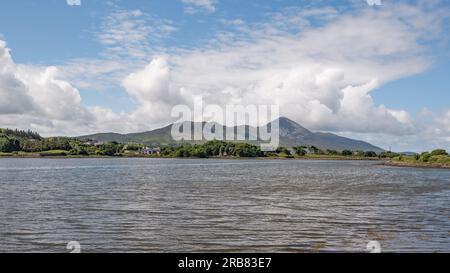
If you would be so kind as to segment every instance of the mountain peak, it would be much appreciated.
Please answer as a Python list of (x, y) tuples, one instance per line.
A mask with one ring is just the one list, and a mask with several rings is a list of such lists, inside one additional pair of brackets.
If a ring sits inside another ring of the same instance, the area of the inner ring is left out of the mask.
[(280, 117), (278, 120), (279, 122), (280, 132), (281, 136), (290, 136), (288, 135), (295, 136), (304, 136), (312, 134), (312, 132), (307, 129), (296, 122), (288, 118), (284, 117)]

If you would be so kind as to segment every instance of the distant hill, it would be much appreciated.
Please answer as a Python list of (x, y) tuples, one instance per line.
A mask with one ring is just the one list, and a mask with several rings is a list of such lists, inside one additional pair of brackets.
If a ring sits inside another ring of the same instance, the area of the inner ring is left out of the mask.
[(123, 134), (113, 133), (101, 133), (90, 135), (77, 137), (78, 139), (85, 140), (92, 140), (98, 142), (104, 142), (115, 141), (121, 143), (141, 143), (147, 145), (163, 145), (176, 144), (176, 141), (173, 140), (171, 136), (171, 131), (172, 125), (170, 125), (165, 127), (146, 132), (138, 133)]
[[(340, 151), (345, 150), (354, 150), (381, 152), (385, 150), (366, 142), (343, 137), (329, 133), (313, 132), (305, 128), (299, 124), (285, 117), (279, 118), (280, 130), (280, 141), (282, 146), (290, 147), (297, 146), (315, 146), (321, 149), (328, 149)], [(77, 137), (83, 140), (91, 140), (99, 142), (103, 142), (114, 141), (122, 143), (141, 143), (150, 146), (168, 145), (173, 144), (179, 144), (171, 136), (172, 125), (146, 132), (128, 134), (106, 133), (102, 133)], [(249, 130), (249, 126), (245, 126), (246, 136), (248, 136)], [(195, 124), (191, 122), (191, 128)], [(224, 132), (228, 129), (224, 126)], [(233, 129), (237, 132), (237, 126)], [(253, 143), (256, 141), (248, 141)]]
[(341, 151), (344, 150), (349, 150), (358, 151), (356, 150), (366, 151), (383, 152), (383, 149), (366, 142), (339, 136), (331, 133), (313, 132), (303, 127), (297, 123), (287, 118), (282, 117), (280, 120), (280, 136), (281, 144), (286, 147), (299, 146), (309, 146), (313, 145), (322, 149), (328, 149)]
[(399, 153), (400, 155), (409, 156), (414, 156), (418, 154), (419, 153), (413, 152), (403, 152)]

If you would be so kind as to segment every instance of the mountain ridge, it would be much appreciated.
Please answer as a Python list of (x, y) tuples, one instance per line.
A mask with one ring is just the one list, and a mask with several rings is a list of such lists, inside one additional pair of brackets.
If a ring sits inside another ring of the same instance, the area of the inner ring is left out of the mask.
[[(288, 147), (299, 146), (315, 146), (321, 149), (327, 149), (341, 151), (343, 150), (384, 152), (385, 150), (381, 148), (364, 141), (343, 137), (332, 133), (316, 132), (311, 131), (294, 121), (285, 117), (279, 117), (280, 139), (280, 145)], [(89, 141), (103, 142), (114, 141), (122, 143), (140, 143), (151, 146), (168, 145), (172, 145), (181, 143), (174, 140), (171, 135), (172, 124), (153, 130), (144, 132), (124, 134), (114, 133), (101, 133), (76, 137), (79, 139)], [(250, 126), (246, 125), (241, 125), (246, 128), (246, 136), (248, 136)], [(192, 143), (199, 143), (203, 141), (182, 141)], [(222, 125), (225, 132), (228, 127)], [(239, 126), (234, 126), (235, 133)], [(251, 143), (255, 143), (255, 141), (245, 141)], [(193, 128), (194, 122), (190, 122)]]

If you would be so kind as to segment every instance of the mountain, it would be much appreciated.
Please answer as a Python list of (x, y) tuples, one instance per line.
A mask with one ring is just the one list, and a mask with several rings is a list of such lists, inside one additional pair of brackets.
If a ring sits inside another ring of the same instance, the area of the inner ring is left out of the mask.
[(358, 151), (356, 150), (366, 151), (383, 152), (383, 149), (366, 142), (339, 136), (331, 133), (313, 132), (303, 127), (297, 123), (287, 118), (282, 117), (279, 119), (280, 129), (280, 139), (281, 145), (288, 147), (297, 146), (315, 146), (324, 149), (339, 150), (337, 151), (348, 150)]
[[(280, 134), (280, 144), (287, 147), (300, 146), (315, 146), (321, 149), (328, 149), (340, 151), (345, 150), (354, 150), (381, 152), (384, 150), (369, 143), (339, 136), (331, 133), (313, 132), (305, 128), (296, 122), (284, 117), (279, 118)], [(139, 133), (126, 134), (108, 133), (103, 133), (77, 137), (83, 140), (91, 140), (100, 142), (114, 141), (124, 143), (142, 143), (146, 145), (153, 146), (174, 144), (178, 144), (171, 136), (172, 124), (168, 126), (151, 131)], [(247, 137), (250, 131), (250, 126), (244, 126)], [(190, 124), (193, 129), (194, 125), (192, 121)], [(227, 129), (225, 126), (223, 126), (224, 133)], [(238, 127), (234, 127), (236, 133)], [(256, 141), (248, 141), (253, 143)], [(221, 126), (217, 124), (216, 126)]]
[(170, 125), (165, 127), (146, 132), (138, 133), (123, 134), (113, 133), (101, 133), (90, 135), (78, 137), (76, 138), (83, 140), (92, 140), (98, 142), (104, 142), (115, 141), (121, 143), (140, 143), (148, 145), (167, 145), (176, 143), (171, 136), (171, 131), (172, 125)]

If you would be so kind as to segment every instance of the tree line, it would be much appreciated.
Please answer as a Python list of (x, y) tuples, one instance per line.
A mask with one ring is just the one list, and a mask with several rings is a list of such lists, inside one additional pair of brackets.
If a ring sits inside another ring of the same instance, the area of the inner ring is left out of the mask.
[(29, 131), (5, 129), (0, 129), (0, 152), (7, 153), (16, 153), (20, 152), (31, 153), (39, 153), (56, 150), (64, 151), (65, 154), (72, 155), (104, 155), (111, 156), (116, 155), (122, 152), (124, 145), (115, 142), (111, 142), (100, 145), (93, 145), (74, 138), (64, 137), (55, 137), (43, 138), (38, 133), (28, 130)]
[[(290, 149), (282, 146), (278, 147), (276, 151), (270, 152), (266, 152), (261, 150), (259, 145), (255, 145), (243, 142), (228, 142), (215, 140), (199, 144), (186, 144), (168, 145), (160, 147), (160, 151), (159, 156), (170, 157), (196, 157), (200, 158), (217, 157), (303, 157), (309, 155), (339, 156), (365, 158), (402, 158), (401, 154), (390, 152), (377, 153), (373, 151), (356, 151), (346, 150), (340, 151), (328, 149), (321, 149), (315, 146), (295, 146)], [(91, 155), (114, 156), (129, 155), (136, 154), (144, 148), (144, 145), (135, 143), (125, 144), (114, 142), (98, 143), (88, 142), (74, 138), (64, 137), (57, 137), (43, 138), (38, 133), (28, 130), (28, 131), (5, 129), (0, 129), (0, 152), (7, 153), (15, 153), (19, 152), (34, 153), (42, 153), (48, 151), (61, 151), (61, 154), (74, 155)], [(448, 156), (447, 152), (442, 149), (438, 149), (431, 152), (426, 152), (415, 156), (418, 161), (426, 162), (437, 156)]]

